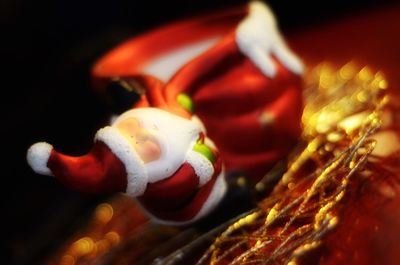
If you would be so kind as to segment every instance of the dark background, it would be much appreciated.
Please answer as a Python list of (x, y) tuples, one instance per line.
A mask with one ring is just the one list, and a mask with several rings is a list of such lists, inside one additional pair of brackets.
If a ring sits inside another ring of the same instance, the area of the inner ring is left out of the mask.
[[(2, 167), (1, 173), (2, 185), (0, 216), (2, 220), (0, 240), (5, 245), (0, 247), (4, 254), (0, 264), (33, 264), (38, 263), (61, 244), (65, 238), (82, 225), (97, 202), (105, 198), (101, 196), (83, 195), (67, 190), (52, 178), (36, 175), (28, 168), (25, 158), (27, 148), (35, 142), (44, 140), (53, 144), (59, 151), (71, 154), (81, 154), (86, 152), (91, 145), (94, 133), (106, 123), (109, 112), (104, 102), (93, 94), (90, 86), (89, 71), (92, 64), (100, 55), (125, 39), (169, 21), (246, 2), (237, 0), (198, 0), (184, 1), (180, 0), (160, 1), (82, 1), (73, 0), (45, 1), (23, 0), (2, 0), (0, 8), (1, 33), (0, 40), (2, 69), (1, 80), (1, 106), (5, 114), (1, 128), (3, 157), (0, 163)], [(281, 28), (285, 34), (295, 34), (297, 30), (311, 28), (327, 22), (376, 8), (394, 1), (363, 0), (351, 1), (325, 1), (313, 2), (272, 0), (268, 1), (276, 14)]]

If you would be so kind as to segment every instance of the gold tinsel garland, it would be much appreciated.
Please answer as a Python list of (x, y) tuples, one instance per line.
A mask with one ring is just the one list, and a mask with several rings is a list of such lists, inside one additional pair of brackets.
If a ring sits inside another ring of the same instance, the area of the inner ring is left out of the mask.
[(346, 195), (351, 178), (357, 173), (362, 172), (377, 142), (370, 136), (382, 126), (385, 106), (388, 104), (387, 83), (381, 73), (372, 73), (367, 66), (358, 71), (354, 64), (350, 63), (337, 70), (325, 63), (316, 67), (306, 75), (305, 106), (302, 120), (303, 126), (302, 145), (292, 154), (288, 169), (270, 196), (260, 202), (259, 209), (238, 220), (221, 234), (204, 254), (197, 264), (283, 264), (294, 265), (305, 255), (319, 247), (325, 235), (335, 228), (340, 221), (338, 207)]

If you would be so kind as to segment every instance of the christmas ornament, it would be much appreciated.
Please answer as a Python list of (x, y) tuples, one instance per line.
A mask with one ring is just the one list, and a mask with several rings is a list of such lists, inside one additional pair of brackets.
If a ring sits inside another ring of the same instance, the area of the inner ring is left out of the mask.
[[(33, 170), (40, 174), (53, 175), (67, 186), (78, 191), (98, 193), (121, 192), (136, 198), (144, 210), (156, 221), (167, 224), (187, 224), (196, 221), (210, 213), (222, 199), (226, 191), (223, 166), (228, 171), (241, 171), (255, 183), (279, 160), (286, 156), (300, 134), (300, 120), (302, 108), (302, 84), (301, 80), (302, 64), (286, 45), (280, 35), (272, 11), (262, 2), (251, 2), (248, 7), (219, 15), (213, 15), (171, 25), (128, 41), (106, 55), (95, 65), (93, 72), (94, 83), (100, 93), (116, 95), (122, 86), (131, 91), (129, 101), (120, 108), (124, 112), (109, 125), (101, 129), (96, 134), (93, 148), (88, 154), (78, 157), (72, 157), (59, 153), (49, 144), (42, 142), (35, 144), (28, 149), (27, 160)], [(163, 63), (168, 65), (167, 71), (158, 69)]]

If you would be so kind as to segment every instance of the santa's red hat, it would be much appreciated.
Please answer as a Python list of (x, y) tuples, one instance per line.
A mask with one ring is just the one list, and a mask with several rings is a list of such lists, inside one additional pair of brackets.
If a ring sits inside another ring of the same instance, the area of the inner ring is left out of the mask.
[(134, 197), (142, 195), (146, 189), (147, 181), (147, 176), (144, 164), (142, 160), (121, 133), (114, 127), (108, 126), (99, 130), (96, 135), (94, 146), (88, 154), (77, 157), (69, 156), (59, 153), (50, 144), (43, 142), (36, 143), (30, 147), (27, 153), (27, 161), (34, 171), (40, 174), (54, 176), (66, 185), (75, 190), (85, 192), (99, 193), (124, 191), (129, 195)]
[[(27, 159), (29, 164), (36, 173), (54, 176), (67, 186), (77, 191), (97, 193), (112, 192), (124, 192), (129, 196), (141, 198), (140, 202), (152, 218), (160, 222), (175, 224), (184, 224), (192, 222), (200, 218), (213, 209), (222, 198), (226, 189), (221, 168), (221, 159), (217, 159), (218, 155), (213, 143), (202, 135), (202, 126), (195, 120), (189, 120), (156, 108), (138, 108), (126, 112), (119, 117), (112, 126), (108, 126), (101, 129), (96, 133), (94, 146), (88, 154), (77, 157), (68, 156), (55, 151), (50, 144), (43, 142), (32, 145), (27, 152)], [(145, 163), (136, 151), (135, 147), (118, 127), (119, 122), (128, 120), (134, 117), (151, 137), (155, 139), (160, 148), (161, 152), (159, 159)], [(170, 206), (174, 204), (184, 206), (179, 211)], [(204, 151), (203, 141), (207, 141), (208, 151)], [(154, 211), (154, 197), (156, 201), (156, 208), (160, 211)], [(212, 153), (211, 158), (201, 152)]]
[(196, 121), (183, 118), (161, 109), (155, 108), (138, 108), (130, 110), (119, 116), (115, 123), (116, 124), (127, 119), (134, 118), (138, 120), (143, 128), (146, 128), (155, 139), (161, 150), (161, 154), (159, 158), (146, 164), (129, 141), (115, 125), (102, 128), (96, 134), (93, 147), (88, 154), (78, 157), (68, 156), (56, 151), (50, 144), (43, 142), (32, 145), (27, 152), (27, 161), (34, 171), (41, 174), (54, 176), (67, 186), (77, 191), (94, 193), (115, 192), (121, 191), (132, 197), (143, 195), (149, 182), (154, 183), (170, 176), (185, 162), (191, 163), (200, 177), (212, 174), (207, 170), (213, 166), (208, 167), (199, 159), (192, 160), (191, 149), (202, 130), (200, 125)]

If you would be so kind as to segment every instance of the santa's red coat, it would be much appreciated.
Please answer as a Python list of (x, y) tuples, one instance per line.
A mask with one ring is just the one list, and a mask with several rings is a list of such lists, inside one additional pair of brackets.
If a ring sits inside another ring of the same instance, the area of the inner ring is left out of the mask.
[[(93, 68), (94, 82), (99, 91), (103, 91), (105, 82), (113, 77), (135, 77), (148, 89), (148, 94), (135, 107), (154, 106), (154, 102), (164, 102), (160, 105), (167, 105), (170, 110), (181, 115), (187, 115), (177, 103), (176, 98), (179, 93), (189, 94), (194, 102), (195, 114), (200, 117), (206, 128), (208, 136), (214, 141), (220, 152), (227, 171), (242, 171), (256, 181), (260, 178), (279, 160), (285, 157), (296, 141), (301, 132), (300, 121), (302, 110), (302, 81), (300, 76), (288, 70), (280, 61), (273, 57), (277, 72), (273, 78), (265, 76), (253, 62), (240, 51), (236, 39), (236, 26), (247, 14), (247, 8), (233, 10), (222, 15), (212, 15), (171, 25), (128, 41), (104, 56)], [(222, 33), (226, 35), (218, 43), (195, 58), (185, 65), (168, 81), (164, 83), (155, 77), (150, 77), (142, 72), (143, 67), (156, 57), (165, 54), (169, 49), (173, 50), (182, 46)]]

